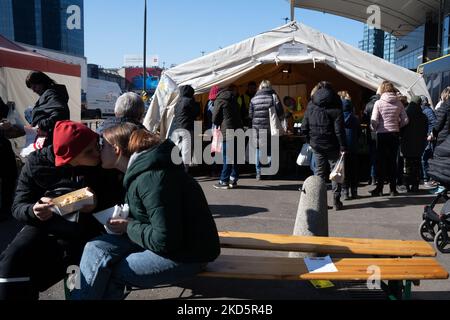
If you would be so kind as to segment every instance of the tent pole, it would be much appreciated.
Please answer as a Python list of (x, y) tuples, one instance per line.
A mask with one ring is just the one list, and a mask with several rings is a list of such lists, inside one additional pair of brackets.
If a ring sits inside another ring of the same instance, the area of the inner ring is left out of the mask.
[(295, 19), (295, 0), (290, 0), (290, 7), (291, 21), (292, 23)]

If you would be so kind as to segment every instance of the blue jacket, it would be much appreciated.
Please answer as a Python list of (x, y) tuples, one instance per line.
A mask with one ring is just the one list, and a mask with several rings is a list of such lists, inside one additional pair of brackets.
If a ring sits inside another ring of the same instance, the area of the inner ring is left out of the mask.
[(427, 105), (426, 106), (422, 106), (422, 113), (426, 115), (428, 122), (428, 135), (432, 133), (433, 128), (436, 124), (437, 120), (435, 113), (431, 107)]
[(344, 114), (344, 121), (348, 151), (351, 153), (357, 153), (359, 148), (359, 144), (358, 142), (361, 132), (360, 120), (354, 115), (352, 111), (345, 111)]

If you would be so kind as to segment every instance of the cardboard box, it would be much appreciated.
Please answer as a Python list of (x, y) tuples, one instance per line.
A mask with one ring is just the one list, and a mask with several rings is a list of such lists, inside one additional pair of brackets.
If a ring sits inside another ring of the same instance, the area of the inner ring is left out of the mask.
[(59, 214), (62, 216), (78, 211), (87, 205), (91, 205), (95, 204), (94, 194), (87, 189), (89, 188), (83, 188), (85, 189), (80, 189), (72, 192), (53, 199), (53, 202)]

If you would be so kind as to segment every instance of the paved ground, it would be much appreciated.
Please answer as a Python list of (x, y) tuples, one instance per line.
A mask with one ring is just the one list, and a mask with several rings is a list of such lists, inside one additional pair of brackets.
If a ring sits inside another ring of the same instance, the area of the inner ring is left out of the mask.
[[(217, 181), (210, 178), (198, 178), (208, 199), (219, 230), (243, 231), (247, 232), (292, 233), (300, 194), (298, 190), (299, 182), (291, 180), (273, 180), (257, 182), (249, 175), (240, 180), (239, 189), (233, 190), (216, 190), (211, 187)], [(361, 199), (345, 202), (344, 211), (337, 212), (329, 209), (329, 226), (330, 236), (397, 239), (413, 240), (420, 239), (417, 230), (420, 223), (423, 206), (430, 203), (433, 196), (425, 191), (418, 195), (412, 196), (401, 195), (393, 198), (388, 197), (372, 198), (368, 197), (368, 191), (372, 187), (362, 186), (359, 191)], [(244, 281), (196, 278), (174, 287), (137, 291), (131, 293), (128, 299), (173, 299), (177, 298), (198, 299), (327, 299), (383, 298), (381, 294), (376, 292), (368, 293), (360, 290), (356, 284), (336, 283), (336, 288), (321, 290), (314, 289), (309, 282), (257, 281)], [(419, 287), (413, 287), (413, 299), (450, 299), (450, 280), (444, 281), (423, 281)], [(0, 225), (0, 251), (7, 244), (19, 227), (12, 221)], [(41, 299), (63, 299), (62, 282), (41, 295)], [(438, 254), (437, 260), (450, 271), (450, 255)], [(329, 204), (332, 197), (329, 193)], [(247, 254), (258, 254), (253, 251)]]

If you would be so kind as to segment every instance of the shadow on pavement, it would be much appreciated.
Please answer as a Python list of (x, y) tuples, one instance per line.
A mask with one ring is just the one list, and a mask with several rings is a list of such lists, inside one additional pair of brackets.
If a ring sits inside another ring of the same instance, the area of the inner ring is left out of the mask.
[(419, 197), (410, 195), (412, 196), (402, 196), (390, 197), (386, 196), (382, 197), (375, 197), (372, 199), (383, 199), (383, 201), (377, 201), (362, 203), (352, 204), (348, 202), (345, 203), (345, 209), (348, 210), (356, 209), (373, 208), (380, 208), (380, 209), (404, 207), (416, 205), (429, 205), (433, 200), (436, 197), (432, 195), (425, 197)]
[(209, 205), (214, 218), (240, 217), (242, 217), (260, 213), (269, 212), (267, 208), (258, 207), (254, 207), (235, 205)]

